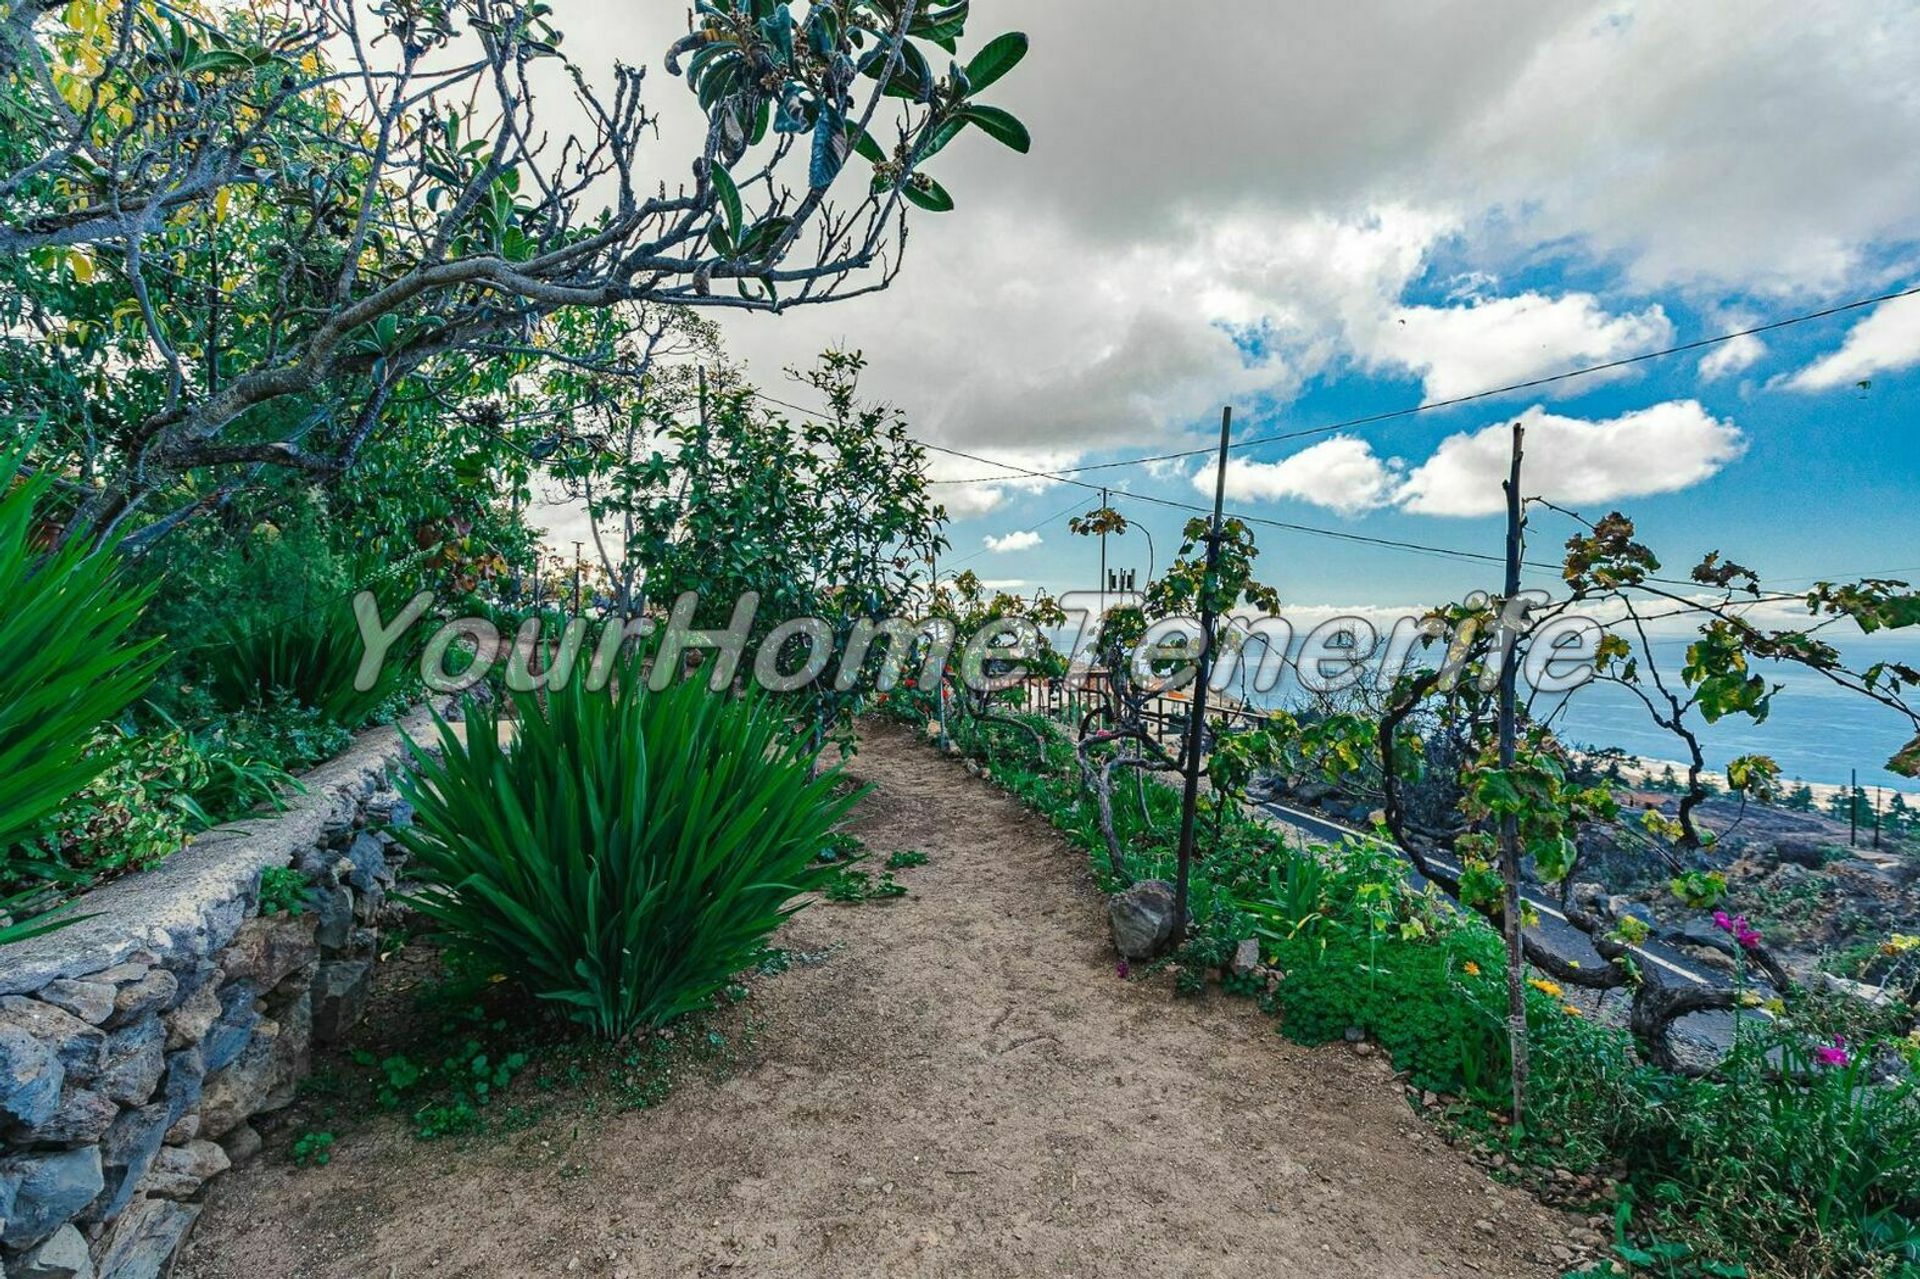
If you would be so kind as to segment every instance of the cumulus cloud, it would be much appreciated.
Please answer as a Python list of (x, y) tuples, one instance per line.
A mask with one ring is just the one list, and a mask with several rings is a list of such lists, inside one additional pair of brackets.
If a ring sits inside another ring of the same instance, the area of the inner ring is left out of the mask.
[(1639, 353), (1667, 344), (1674, 328), (1658, 305), (1636, 313), (1613, 314), (1591, 293), (1571, 293), (1555, 297), (1531, 291), (1509, 297), (1477, 298), (1463, 305), (1399, 307), (1387, 314), (1377, 329), (1357, 342), (1373, 367), (1403, 367), (1422, 375), (1425, 397), (1428, 402), (1450, 399)]
[[(1523, 490), (1529, 495), (1577, 504), (1679, 491), (1713, 476), (1744, 453), (1745, 439), (1733, 423), (1714, 418), (1695, 400), (1666, 402), (1599, 422), (1558, 416), (1536, 405), (1518, 418), (1526, 428)], [(1407, 511), (1432, 515), (1469, 516), (1492, 514), (1504, 509), (1503, 483), (1509, 468), (1511, 433), (1508, 421), (1446, 438), (1431, 457), (1411, 472), (1396, 498)]]
[[(1389, 500), (1396, 486), (1398, 463), (1385, 462), (1374, 454), (1366, 440), (1337, 435), (1276, 462), (1230, 459), (1226, 479), (1227, 496), (1237, 500), (1298, 499), (1350, 515), (1378, 508)], [(1194, 488), (1210, 496), (1214, 487), (1215, 471), (1205, 467), (1191, 477)]]
[(983, 539), (987, 551), (994, 553), (1007, 553), (1031, 548), (1041, 544), (1042, 538), (1040, 534), (1031, 530), (1021, 530), (999, 536), (989, 535)]
[(1794, 374), (1786, 384), (1799, 390), (1822, 390), (1861, 381), (1883, 371), (1894, 371), (1920, 364), (1920, 294), (1884, 302), (1849, 331), (1840, 348)]
[(1715, 347), (1699, 360), (1697, 370), (1703, 380), (1712, 381), (1731, 376), (1747, 369), (1763, 358), (1767, 351), (1765, 344), (1755, 335), (1747, 334), (1729, 340)]

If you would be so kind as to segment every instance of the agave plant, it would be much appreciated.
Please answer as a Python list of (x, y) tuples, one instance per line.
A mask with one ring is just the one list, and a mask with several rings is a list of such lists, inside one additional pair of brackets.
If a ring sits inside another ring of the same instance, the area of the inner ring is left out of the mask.
[(699, 680), (651, 693), (634, 668), (608, 691), (590, 692), (579, 679), (545, 696), (516, 694), (517, 741), (503, 746), (496, 711), (468, 703), (463, 734), (441, 722), (438, 759), (416, 748), (416, 771), (401, 784), (416, 809), (416, 825), (398, 834), (414, 856), (409, 871), (426, 886), (413, 903), (436, 922), (447, 944), (567, 1009), (570, 1017), (609, 1039), (666, 1023), (704, 1006), (752, 961), (767, 936), (839, 868), (811, 863), (855, 796), (837, 794), (837, 771), (813, 775), (813, 755), (764, 697), (715, 695)]
[[(40, 546), (40, 506), (51, 481), (43, 475), (23, 476), (20, 453), (0, 459), (0, 612), (0, 696), (0, 882), (43, 879), (53, 868), (22, 852), (69, 797), (93, 779), (108, 761), (88, 750), (96, 728), (125, 711), (144, 692), (160, 663), (156, 639), (137, 640), (131, 635), (146, 597), (123, 581), (112, 545), (95, 548), (79, 537), (52, 551)], [(31, 891), (0, 899), (0, 916), (23, 916), (42, 899)], [(37, 928), (30, 921), (0, 924), (0, 943), (29, 935)]]

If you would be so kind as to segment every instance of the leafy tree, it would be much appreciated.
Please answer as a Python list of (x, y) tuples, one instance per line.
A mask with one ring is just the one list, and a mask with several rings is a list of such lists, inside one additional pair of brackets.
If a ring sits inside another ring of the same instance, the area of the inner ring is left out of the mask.
[[(268, 469), (292, 468), (327, 483), (351, 468), (395, 418), (419, 420), (474, 400), (476, 388), (554, 359), (613, 367), (613, 344), (573, 348), (563, 313), (640, 303), (776, 312), (885, 288), (899, 272), (909, 210), (944, 211), (955, 201), (923, 167), (968, 129), (1024, 152), (1030, 141), (1016, 118), (978, 100), (1025, 56), (1026, 37), (1008, 32), (960, 59), (968, 5), (928, 6), (916, 0), (822, 0), (797, 17), (791, 0), (704, 0), (664, 63), (697, 98), (708, 128), (680, 171), (649, 168), (653, 121), (640, 68), (620, 66), (599, 86), (566, 57), (554, 9), (538, 0), (307, 1), (284, 11), (240, 2), (209, 15), (102, 0), (63, 5), (27, 0), (0, 21), (0, 188), (10, 196), (0, 231), (0, 267), (8, 276), (6, 416), (51, 424), (35, 463), (61, 476), (66, 537), (166, 529), (225, 501)], [(564, 76), (588, 127), (551, 145), (533, 107), (535, 78)], [(871, 172), (864, 185), (841, 180), (855, 154)]]

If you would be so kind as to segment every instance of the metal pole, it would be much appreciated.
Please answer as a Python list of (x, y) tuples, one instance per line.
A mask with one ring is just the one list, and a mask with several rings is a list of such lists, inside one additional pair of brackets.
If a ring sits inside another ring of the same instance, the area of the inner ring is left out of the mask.
[[(1508, 1030), (1512, 1060), (1512, 1105), (1514, 1126), (1523, 1124), (1529, 1070), (1525, 1002), (1523, 932), (1517, 814), (1503, 814), (1500, 825), (1500, 863), (1504, 882), (1503, 925), (1507, 949)], [(1505, 485), (1507, 516), (1504, 596), (1501, 602), (1502, 616), (1508, 616), (1509, 603), (1519, 594), (1522, 551), (1522, 506), (1519, 487), (1523, 454), (1523, 426), (1513, 424), (1510, 473)], [(1498, 749), (1501, 770), (1510, 774), (1516, 762), (1516, 706), (1517, 634), (1500, 634)]]
[(574, 567), (574, 617), (580, 617), (583, 612), (582, 581), (583, 557), (583, 542), (575, 540), (576, 553)]
[(1213, 597), (1217, 587), (1217, 567), (1223, 523), (1224, 486), (1233, 411), (1230, 406), (1223, 410), (1216, 475), (1215, 498), (1207, 541), (1207, 552), (1200, 611), (1200, 645), (1190, 705), (1180, 837), (1178, 846), (1172, 945), (1177, 946), (1185, 941), (1191, 865), (1194, 850), (1198, 784), (1200, 774), (1207, 689), (1210, 678), (1215, 614)]
[(1857, 768), (1850, 770), (1849, 803), (1850, 831), (1850, 847), (1858, 847), (1859, 805), (1860, 794), (1857, 780)]

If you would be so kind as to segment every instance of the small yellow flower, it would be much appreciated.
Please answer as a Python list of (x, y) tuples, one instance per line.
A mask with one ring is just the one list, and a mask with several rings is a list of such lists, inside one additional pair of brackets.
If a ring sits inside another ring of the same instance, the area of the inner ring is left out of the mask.
[(1896, 956), (1908, 953), (1920, 948), (1920, 936), (1895, 934), (1882, 947), (1883, 954), (1890, 956)]
[(1473, 961), (1469, 960), (1464, 962), (1463, 966), (1463, 970), (1467, 975), (1476, 977), (1481, 975), (1481, 968)]
[(1580, 1017), (1584, 1015), (1581, 1009), (1569, 1003), (1570, 1004), (1563, 1004), (1561, 1010), (1564, 1015), (1571, 1017)]
[(1562, 997), (1564, 992), (1561, 986), (1552, 981), (1539, 978), (1529, 979), (1529, 985), (1551, 998), (1558, 999)]

